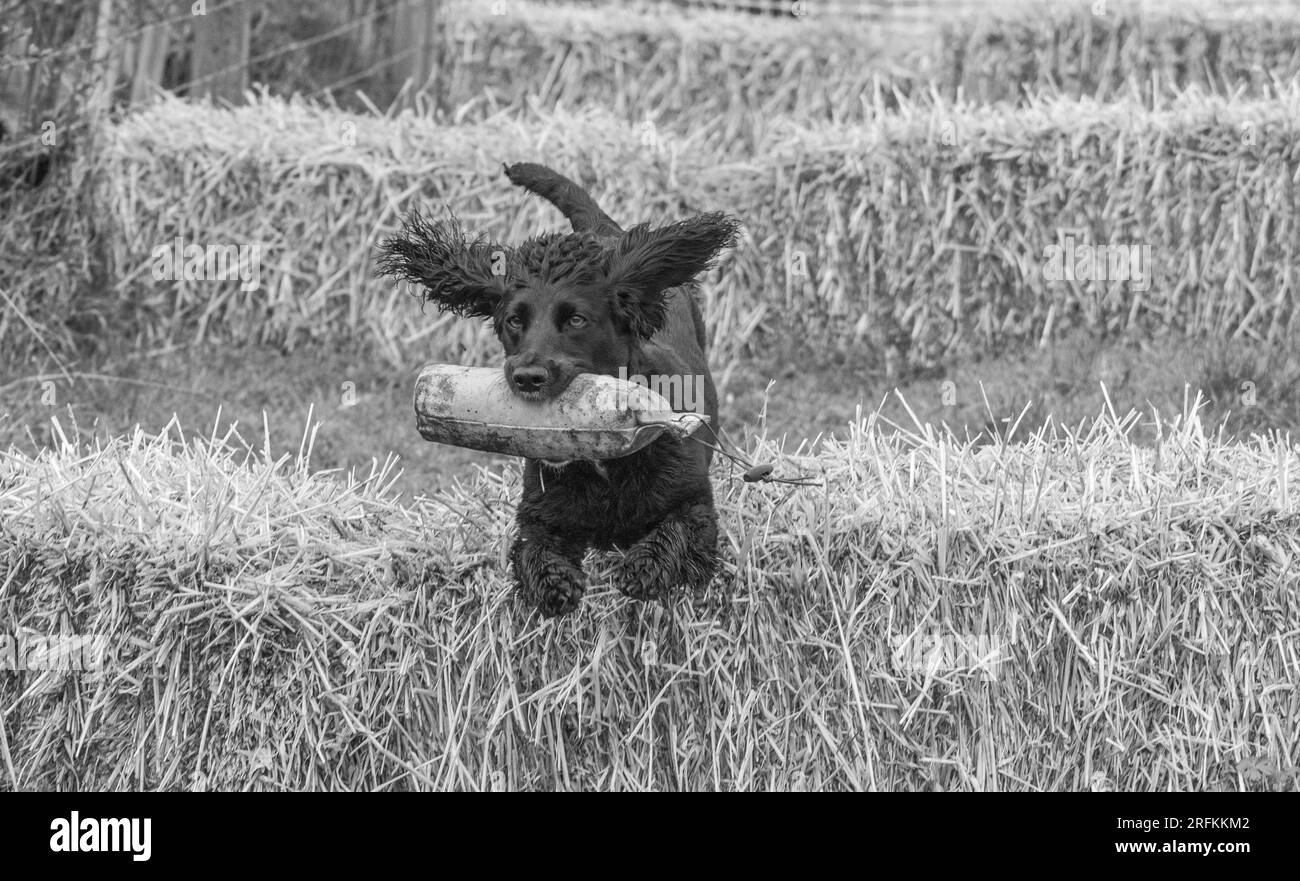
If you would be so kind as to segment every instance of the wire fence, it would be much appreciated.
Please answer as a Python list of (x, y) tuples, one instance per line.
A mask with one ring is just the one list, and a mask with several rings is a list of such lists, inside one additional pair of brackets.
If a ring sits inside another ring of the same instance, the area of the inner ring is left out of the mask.
[[(0, 0), (0, 141), (12, 146), (16, 132), (31, 132), (49, 120), (71, 125), (74, 118), (132, 105), (163, 91), (180, 95), (204, 95), (236, 101), (251, 82), (274, 84), (277, 91), (336, 96), (349, 87), (368, 87), (379, 105), (413, 79), (417, 89), (431, 68), (427, 55), (439, 14), (457, 5), (446, 0), (181, 0), (64, 0), (58, 3), (33, 3), (29, 0)], [(628, 5), (684, 10), (720, 10), (776, 16), (841, 16), (881, 23), (934, 22), (955, 9), (988, 3), (992, 0), (635, 0), (563, 0), (564, 4), (623, 8)], [(497, 10), (498, 0), (482, 0)]]
[[(437, 23), (462, 9), (455, 0), (194, 0), (68, 0), (34, 3), (29, 0), (0, 0), (0, 164), (9, 156), (45, 151), (52, 143), (91, 128), (103, 116), (164, 93), (239, 101), (251, 83), (269, 84), (277, 91), (379, 107), (408, 89), (415, 94), (430, 83)], [(994, 0), (632, 0), (529, 0), (534, 5), (577, 5), (624, 9), (629, 5), (667, 10), (721, 10), (755, 15), (837, 17), (890, 30), (928, 27), (1001, 4)], [(1216, 0), (1223, 9), (1300, 5), (1300, 0)], [(1188, 0), (1127, 0), (1154, 7), (1184, 5)], [(504, 14), (522, 0), (482, 0)], [(1078, 6), (1104, 4), (1119, 0), (1074, 0)]]
[(0, 159), (45, 148), (93, 125), (96, 119), (161, 93), (211, 97), (237, 102), (252, 82), (272, 84), (280, 91), (319, 97), (336, 96), (345, 88), (361, 86), (379, 94), (396, 94), (407, 81), (427, 74), (433, 27), (442, 0), (210, 0), (204, 5), (185, 0), (69, 0), (60, 4), (32, 4), (27, 0), (0, 0)]
[[(1108, 9), (1137, 6), (1154, 11), (1188, 8), (1188, 0), (629, 0), (567, 0), (530, 0), (535, 3), (550, 5), (627, 6), (729, 11), (796, 18), (810, 16), (876, 23), (893, 28), (915, 24), (925, 26), (951, 19), (956, 14), (967, 16), (996, 8), (1071, 5), (1104, 15)], [(1300, 0), (1194, 0), (1193, 5), (1226, 11), (1275, 10), (1281, 7), (1300, 8)]]

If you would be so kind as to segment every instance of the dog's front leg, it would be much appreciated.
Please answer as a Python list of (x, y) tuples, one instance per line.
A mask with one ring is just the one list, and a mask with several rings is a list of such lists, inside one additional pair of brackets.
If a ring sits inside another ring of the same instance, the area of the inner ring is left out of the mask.
[(716, 512), (710, 499), (686, 504), (672, 512), (649, 533), (630, 548), (618, 565), (617, 582), (623, 593), (640, 600), (656, 600), (666, 604), (673, 588), (683, 585), (697, 591), (702, 590), (712, 579), (718, 568)]
[(520, 517), (517, 522), (518, 534), (511, 551), (512, 565), (518, 591), (525, 601), (531, 604), (545, 617), (553, 617), (569, 613), (578, 607), (584, 592), (584, 576), (581, 567), (582, 555), (585, 549), (580, 543), (564, 537), (535, 520)]

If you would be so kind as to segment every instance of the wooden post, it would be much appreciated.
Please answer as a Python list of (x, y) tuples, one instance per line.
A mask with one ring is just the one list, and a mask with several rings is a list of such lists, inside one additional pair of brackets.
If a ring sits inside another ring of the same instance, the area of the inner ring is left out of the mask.
[(401, 88), (407, 80), (411, 80), (412, 90), (419, 91), (427, 86), (434, 70), (432, 53), (438, 4), (436, 0), (400, 0), (393, 19), (394, 25), (393, 55), (400, 58), (392, 65), (397, 87)]
[(165, 24), (154, 24), (145, 28), (139, 37), (131, 86), (131, 105), (137, 105), (150, 99), (160, 91), (165, 60), (169, 44), (169, 30)]
[(377, 33), (374, 17), (377, 6), (377, 0), (354, 0), (351, 10), (352, 17), (362, 22), (357, 33), (357, 45), (358, 57), (364, 60), (364, 64), (369, 65), (374, 63), (376, 58)]
[(213, 11), (193, 17), (194, 35), (193, 65), (191, 79), (193, 96), (239, 103), (247, 86), (250, 32), (251, 3), (247, 0), (229, 5), (221, 5), (227, 0), (206, 0), (206, 5), (213, 7)]
[(87, 100), (88, 117), (95, 120), (95, 126), (102, 120), (110, 106), (116, 82), (117, 64), (117, 57), (110, 38), (112, 10), (112, 0), (100, 0), (95, 21), (95, 33), (93, 54), (91, 63), (94, 86)]

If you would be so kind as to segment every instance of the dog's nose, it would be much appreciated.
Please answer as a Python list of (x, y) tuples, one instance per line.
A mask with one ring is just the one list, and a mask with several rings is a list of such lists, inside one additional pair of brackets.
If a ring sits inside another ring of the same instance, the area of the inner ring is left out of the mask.
[(516, 387), (520, 392), (530, 393), (538, 391), (546, 381), (547, 377), (546, 369), (539, 367), (525, 367), (516, 369), (513, 373), (513, 380)]

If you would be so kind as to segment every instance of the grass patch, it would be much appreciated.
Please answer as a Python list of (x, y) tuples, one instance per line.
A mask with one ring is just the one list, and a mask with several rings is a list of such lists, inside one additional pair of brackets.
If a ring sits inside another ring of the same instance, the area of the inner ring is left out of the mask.
[[(1050, 425), (1088, 426), (1105, 405), (1103, 386), (1118, 409), (1165, 412), (1179, 411), (1188, 396), (1204, 393), (1203, 421), (1210, 426), (1224, 425), (1227, 437), (1245, 439), (1253, 432), (1284, 431), (1300, 438), (1300, 380), (1288, 349), (1166, 335), (1149, 341), (1100, 341), (1077, 332), (1047, 349), (1029, 347), (956, 362), (926, 375), (899, 382), (874, 367), (868, 355), (823, 366), (802, 365), (793, 349), (714, 366), (728, 435), (741, 441), (761, 434), (789, 449), (833, 434), (843, 436), (860, 413), (877, 410), (894, 422), (908, 424), (912, 418), (986, 441), (1017, 417), (1028, 432)], [(52, 363), (0, 357), (0, 376), (14, 377), (0, 388), (0, 448), (11, 446), (33, 455), (57, 442), (50, 416), (103, 441), (141, 428), (155, 434), (174, 421), (190, 436), (205, 435), (231, 425), (259, 437), (268, 430), (273, 449), (295, 448), (307, 420), (317, 423), (313, 461), (319, 468), (364, 471), (393, 454), (401, 464), (393, 489), (406, 501), (468, 475), (476, 464), (500, 468), (509, 458), (423, 442), (415, 432), (411, 398), (414, 378), (423, 360), (394, 363), (373, 347), (355, 344), (305, 346), (290, 352), (271, 346), (192, 345), (145, 353), (103, 350), (66, 363), (71, 382)], [(1129, 433), (1134, 443), (1152, 445), (1155, 427), (1143, 423)]]

